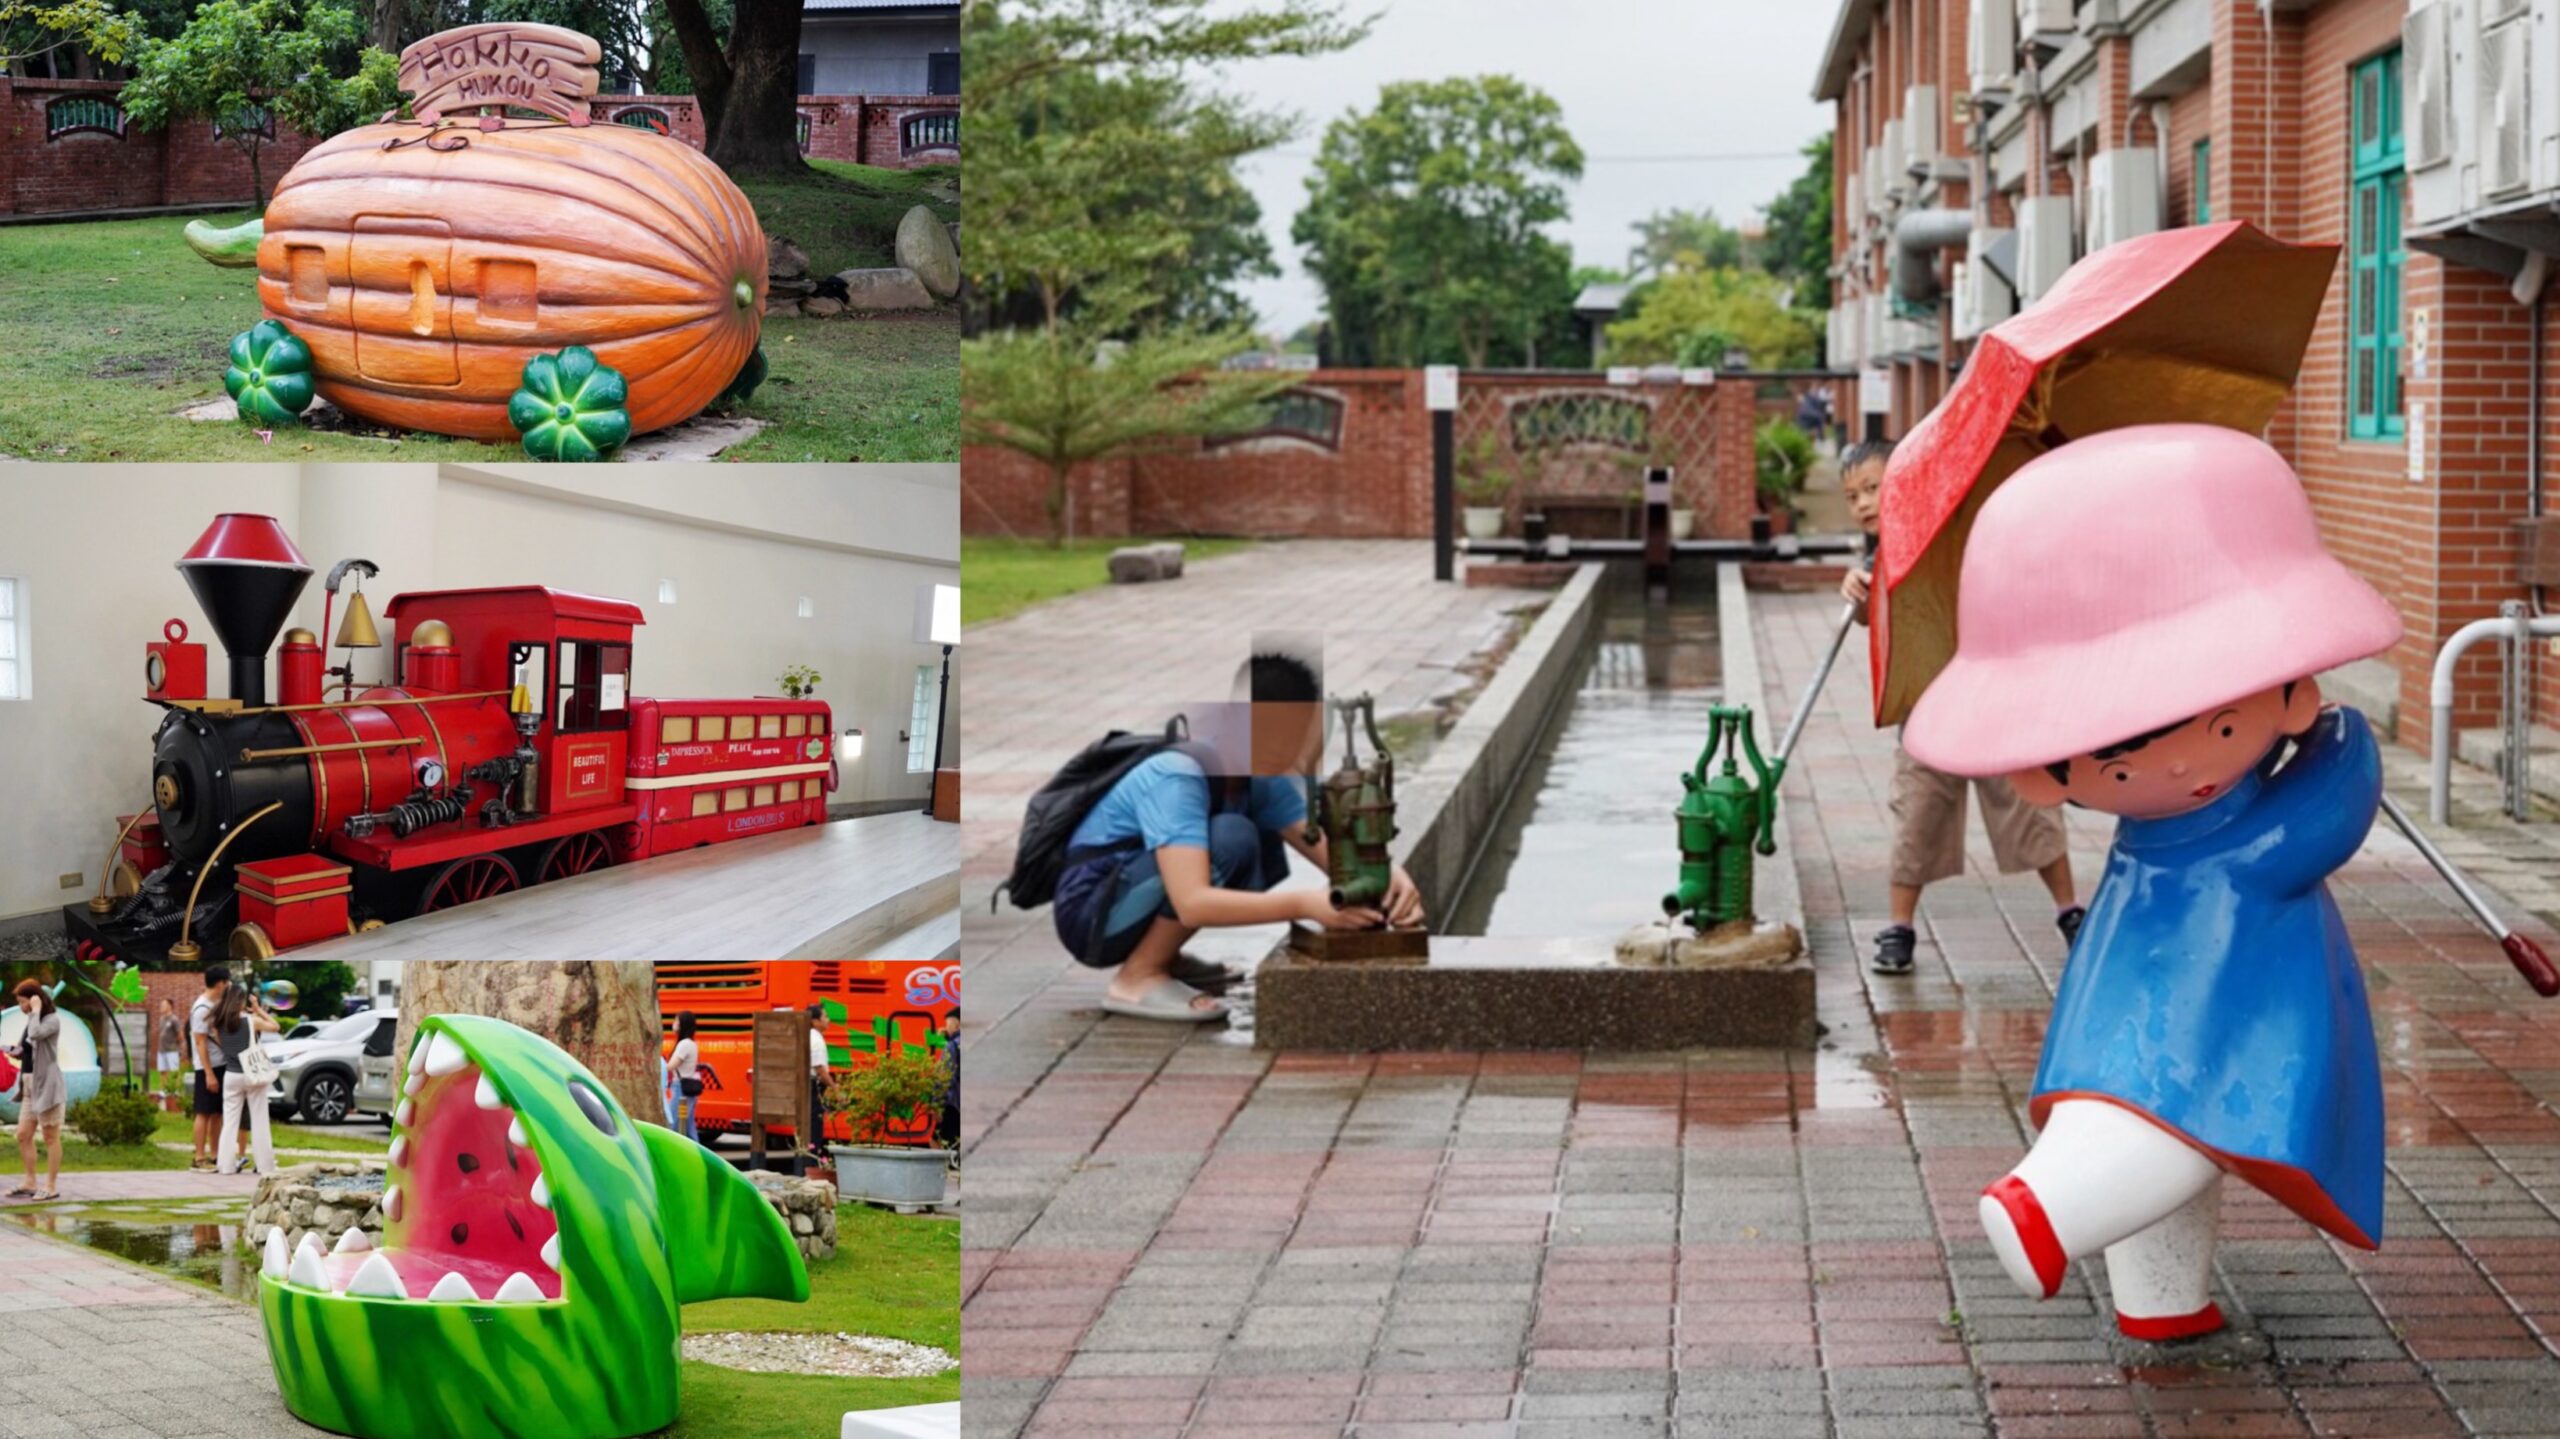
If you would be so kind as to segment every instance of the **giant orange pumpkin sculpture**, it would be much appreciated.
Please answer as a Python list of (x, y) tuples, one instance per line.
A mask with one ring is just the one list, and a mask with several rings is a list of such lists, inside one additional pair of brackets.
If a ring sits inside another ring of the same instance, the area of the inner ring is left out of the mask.
[(317, 391), (351, 414), (384, 424), (503, 443), (524, 433), (509, 410), (535, 359), (579, 345), (623, 380), (629, 433), (644, 433), (689, 419), (745, 375), (757, 350), (766, 286), (766, 239), (747, 199), (716, 165), (686, 143), (639, 128), (587, 123), (599, 48), (593, 39), (551, 25), (488, 24), (439, 33), (403, 51), (400, 81), (415, 119), (361, 126), (309, 150), (278, 184), (262, 221), (230, 232), (191, 231), (190, 240), (215, 263), (247, 264), (252, 235), (263, 310), (307, 346)]

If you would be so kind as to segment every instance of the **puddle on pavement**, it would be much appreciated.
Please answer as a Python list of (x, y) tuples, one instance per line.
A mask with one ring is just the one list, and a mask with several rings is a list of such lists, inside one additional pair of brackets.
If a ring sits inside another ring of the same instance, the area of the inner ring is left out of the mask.
[(241, 1222), (220, 1223), (211, 1218), (174, 1220), (167, 1214), (115, 1216), (76, 1206), (66, 1209), (8, 1211), (4, 1218), (22, 1229), (74, 1242), (216, 1290), (231, 1298), (251, 1302), (257, 1297), (258, 1256), (246, 1243)]

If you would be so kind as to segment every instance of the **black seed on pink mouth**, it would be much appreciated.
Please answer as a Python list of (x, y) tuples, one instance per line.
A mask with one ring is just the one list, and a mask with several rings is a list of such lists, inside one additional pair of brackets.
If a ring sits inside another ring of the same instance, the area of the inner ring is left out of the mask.
[(462, 1173), (469, 1174), (477, 1171), (481, 1165), (475, 1155), (465, 1153), (458, 1156), (457, 1163)]
[(510, 1228), (519, 1240), (525, 1239), (525, 1232), (522, 1224), (512, 1212), (508, 1212), (503, 1216)]
[(452, 1241), (457, 1245), (467, 1244), (468, 1225), (464, 1223), (457, 1223), (452, 1227), (450, 1234)]

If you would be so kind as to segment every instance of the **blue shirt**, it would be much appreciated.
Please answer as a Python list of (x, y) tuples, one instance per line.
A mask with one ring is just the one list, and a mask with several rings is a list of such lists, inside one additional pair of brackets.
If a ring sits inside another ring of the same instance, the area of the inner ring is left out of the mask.
[[(1209, 780), (1197, 759), (1177, 749), (1151, 756), (1121, 778), (1087, 814), (1070, 838), (1069, 851), (1116, 845), (1134, 839), (1148, 852), (1172, 845), (1207, 850), (1212, 807)], [(1282, 833), (1306, 820), (1309, 811), (1303, 785), (1293, 776), (1255, 776), (1251, 778), (1243, 811), (1260, 830)]]
[(2095, 1097), (2125, 1105), (2170, 1128), (2316, 1225), (2366, 1248), (2379, 1241), (2382, 1219), (2383, 1112), (2373, 1027), (2358, 963), (2324, 879), (2361, 847), (2379, 805), (2379, 750), (2361, 714), (2344, 708), (2323, 714), (2282, 769), (2251, 774), (2199, 810), (2164, 818), (2123, 820), (2057, 992), (2030, 1106), (2039, 1124), (2056, 1099)]

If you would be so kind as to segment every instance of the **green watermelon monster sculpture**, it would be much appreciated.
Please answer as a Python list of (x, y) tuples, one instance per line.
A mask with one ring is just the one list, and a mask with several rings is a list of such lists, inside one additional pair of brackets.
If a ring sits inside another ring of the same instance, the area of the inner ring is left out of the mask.
[(281, 1229), (267, 1237), (259, 1302), (282, 1398), (295, 1415), (317, 1426), (366, 1439), (620, 1439), (661, 1429), (678, 1417), (679, 1304), (724, 1296), (806, 1300), (807, 1274), (786, 1225), (758, 1191), (712, 1152), (659, 1126), (635, 1124), (588, 1069), (551, 1043), (505, 1021), (456, 1014), (422, 1020), (410, 1051), (382, 1206), (387, 1225), (379, 1247), (353, 1229), (329, 1252), (310, 1234), (288, 1258)]

